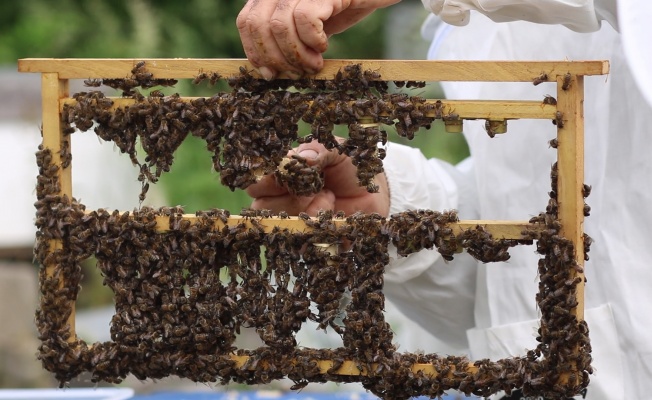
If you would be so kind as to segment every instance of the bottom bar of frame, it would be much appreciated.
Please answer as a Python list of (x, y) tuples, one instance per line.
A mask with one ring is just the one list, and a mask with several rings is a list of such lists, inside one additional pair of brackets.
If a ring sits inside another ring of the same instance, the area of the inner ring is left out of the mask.
[[(335, 370), (335, 374), (339, 375), (354, 376), (364, 376), (369, 375), (367, 365), (362, 365), (350, 360), (345, 360), (337, 370)], [(439, 373), (433, 364), (419, 363), (415, 363), (412, 367), (412, 372), (416, 373), (420, 371), (425, 375), (432, 377), (437, 377)], [(318, 360), (316, 362), (322, 374), (327, 374), (335, 364), (335, 362), (331, 360)], [(235, 368), (243, 368), (251, 356), (242, 356), (234, 355), (230, 357), (236, 363)], [(471, 374), (478, 372), (478, 368), (470, 361), (465, 372)], [(455, 366), (451, 366), (450, 374), (455, 371)], [(371, 364), (370, 368), (376, 368), (379, 364)]]

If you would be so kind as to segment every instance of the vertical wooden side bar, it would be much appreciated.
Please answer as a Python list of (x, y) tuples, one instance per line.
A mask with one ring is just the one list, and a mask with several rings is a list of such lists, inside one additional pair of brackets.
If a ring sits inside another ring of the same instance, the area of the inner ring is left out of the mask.
[[(584, 243), (583, 239), (584, 211), (583, 185), (584, 181), (584, 116), (583, 112), (584, 94), (584, 77), (580, 75), (571, 76), (569, 83), (563, 76), (557, 79), (557, 106), (560, 118), (563, 122), (563, 127), (558, 122), (558, 193), (559, 217), (562, 225), (561, 232), (562, 236), (572, 241), (575, 248), (575, 258), (578, 265), (584, 267)], [(575, 276), (582, 278), (577, 287), (576, 292), (577, 306), (571, 311), (580, 321), (584, 319), (584, 272), (575, 272)]]
[(42, 73), (42, 106), (43, 128), (43, 147), (51, 150), (53, 163), (60, 167), (59, 174), (59, 178), (61, 187), (60, 194), (67, 194), (70, 198), (72, 195), (72, 185), (71, 170), (70, 165), (66, 168), (61, 169), (61, 162), (60, 151), (63, 145), (63, 138), (59, 108), (59, 103), (62, 98), (69, 97), (69, 80), (60, 80), (57, 73)]
[[(43, 137), (42, 139), (43, 147), (49, 149), (52, 155), (52, 162), (59, 167), (57, 172), (60, 185), (59, 195), (67, 195), (71, 200), (72, 196), (72, 179), (71, 166), (69, 165), (65, 168), (62, 167), (60, 152), (64, 145), (64, 140), (62, 130), (59, 108), (59, 104), (61, 99), (69, 96), (69, 80), (59, 79), (58, 73), (42, 73), (42, 133)], [(75, 305), (73, 301), (71, 305), (72, 311), (68, 319), (71, 334), (68, 341), (72, 342), (76, 340), (75, 321)], [(50, 247), (51, 252), (61, 248), (62, 244), (60, 240), (52, 240)], [(58, 265), (45, 265), (47, 276), (52, 276)], [(65, 285), (63, 278), (60, 278), (59, 286), (62, 287)], [(70, 147), (70, 140), (68, 139), (68, 147)]]

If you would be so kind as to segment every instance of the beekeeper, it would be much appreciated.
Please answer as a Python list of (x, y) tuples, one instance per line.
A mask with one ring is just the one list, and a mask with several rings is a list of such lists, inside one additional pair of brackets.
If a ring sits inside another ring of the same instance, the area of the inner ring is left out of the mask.
[[(652, 395), (652, 313), (649, 309), (652, 299), (652, 84), (651, 2), (646, 0), (422, 0), (433, 13), (421, 31), (432, 42), (428, 56), (437, 60), (610, 60), (610, 76), (585, 77), (585, 182), (593, 187), (588, 202), (592, 209), (584, 229), (594, 240), (586, 267), (585, 319), (589, 323), (595, 370), (586, 394), (587, 399), (645, 399)], [(319, 208), (343, 209), (354, 206), (386, 215), (412, 208), (442, 209), (459, 208), (462, 218), (523, 220), (545, 210), (549, 185), (549, 170), (557, 155), (547, 144), (555, 135), (548, 121), (510, 120), (507, 134), (489, 139), (481, 122), (465, 121), (465, 134), (473, 157), (456, 168), (438, 160), (427, 160), (420, 152), (392, 143), (388, 148), (380, 195), (355, 192), (340, 190), (356, 180), (343, 158), (312, 143), (298, 148), (324, 166), (335, 166), (340, 178), (315, 197), (296, 199), (266, 180), (248, 190), (256, 207), (277, 209), (288, 208), (315, 211)], [(468, 348), (473, 359), (515, 357), (536, 346), (537, 308), (534, 298), (537, 288), (536, 263), (539, 256), (528, 245), (511, 249), (512, 258), (506, 263), (478, 264), (459, 256), (460, 269), (443, 263), (435, 251), (423, 251), (406, 258), (398, 258), (387, 268), (385, 292), (406, 314), (458, 349)], [(398, 1), (285, 0), (246, 3), (237, 21), (246, 55), (268, 80), (281, 73), (292, 77), (319, 71), (330, 34), (341, 32), (375, 10)], [(555, 90), (555, 86), (525, 84), (444, 82), (447, 99), (541, 99)], [(514, 393), (505, 398), (520, 398)]]

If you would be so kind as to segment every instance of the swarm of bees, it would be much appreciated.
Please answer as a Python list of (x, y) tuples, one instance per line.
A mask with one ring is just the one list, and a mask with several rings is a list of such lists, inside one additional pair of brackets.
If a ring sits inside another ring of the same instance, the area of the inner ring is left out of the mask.
[[(61, 166), (54, 164), (51, 151), (42, 147), (37, 151), (36, 258), (39, 264), (41, 303), (35, 317), (41, 342), (38, 355), (45, 368), (53, 372), (62, 385), (87, 370), (95, 381), (119, 382), (131, 373), (140, 380), (174, 375), (200, 382), (263, 384), (286, 377), (295, 381), (294, 390), (313, 382), (359, 382), (382, 398), (402, 399), (420, 395), (436, 397), (451, 389), (480, 396), (521, 387), (525, 395), (572, 396), (587, 385), (591, 371), (588, 327), (568, 311), (577, 306), (574, 293), (578, 283), (573, 244), (559, 235), (556, 200), (557, 172), (553, 165), (549, 206), (546, 211), (530, 221), (545, 228), (523, 232), (524, 240), (496, 240), (480, 226), (455, 235), (450, 225), (458, 221), (456, 211), (414, 210), (384, 218), (376, 214), (345, 215), (324, 211), (315, 218), (299, 215), (309, 229), (302, 233), (276, 227), (267, 233), (260, 221), (269, 217), (288, 218), (286, 213), (274, 214), (267, 210), (242, 210), (247, 222), (228, 225), (229, 211), (218, 209), (197, 212), (195, 223), (183, 218), (182, 207), (142, 208), (130, 212), (86, 211), (84, 204), (60, 194), (59, 168), (71, 162), (66, 140), (60, 154)], [(245, 187), (269, 172), (299, 195), (321, 191), (321, 174), (298, 156), (282, 161), (297, 138), (297, 121), (310, 122), (313, 133), (302, 141), (316, 140), (351, 157), (358, 168), (359, 182), (374, 192), (373, 176), (382, 171), (382, 147), (388, 137), (376, 124), (395, 122), (399, 133), (411, 138), (418, 127), (430, 124), (434, 118), (423, 117), (430, 107), (422, 98), (387, 93), (387, 86), (374, 71), (362, 71), (358, 65), (344, 68), (332, 81), (301, 80), (292, 84), (301, 91), (287, 91), (288, 82), (256, 80), (245, 70), (227, 82), (236, 90), (186, 102), (178, 96), (140, 95), (138, 89), (173, 83), (154, 79), (139, 62), (128, 79), (86, 82), (90, 87), (104, 84), (119, 88), (135, 100), (130, 106), (117, 107), (99, 91), (75, 94), (76, 103), (63, 108), (64, 133), (92, 129), (104, 140), (111, 140), (140, 167), (143, 191), (173, 164), (173, 152), (189, 132), (204, 139), (223, 182), (232, 188)], [(538, 269), (541, 281), (537, 299), (542, 315), (537, 347), (522, 357), (471, 362), (465, 357), (399, 353), (384, 314), (383, 273), (389, 261), (388, 245), (395, 245), (400, 256), (435, 247), (447, 261), (464, 249), (481, 262), (507, 261), (510, 246), (535, 242), (542, 256)], [(82, 274), (81, 261), (94, 257), (107, 285), (114, 292), (115, 312), (110, 326), (111, 342), (89, 344), (74, 336), (68, 320), (79, 291)], [(343, 346), (332, 350), (297, 347), (295, 335), (307, 320), (316, 322), (321, 330), (331, 329), (342, 337)], [(242, 328), (254, 328), (265, 345), (255, 349), (236, 349), (234, 342)], [(349, 124), (349, 138), (340, 144), (331, 134), (333, 124)], [(338, 370), (347, 359), (356, 363), (362, 375), (338, 375)], [(412, 368), (415, 363), (433, 364), (438, 374), (430, 375)], [(220, 74), (200, 72), (195, 82), (222, 80)], [(157, 232), (157, 218), (169, 219), (169, 231)], [(143, 163), (135, 156), (138, 139), (147, 155)], [(333, 365), (324, 373), (316, 362), (329, 359)], [(248, 356), (244, 365), (238, 366), (232, 356)], [(374, 124), (362, 125), (357, 120), (369, 117)], [(569, 373), (566, 384), (559, 384), (562, 373)], [(592, 241), (586, 235), (585, 255)], [(591, 188), (585, 185), (583, 195), (588, 196)]]
[(314, 166), (308, 165), (306, 160), (302, 157), (297, 155), (292, 155), (288, 161), (280, 164), (279, 168), (275, 171), (274, 175), (279, 186), (285, 186), (291, 194), (298, 196), (308, 196), (320, 192), (324, 185), (324, 179), (319, 166)]
[[(163, 172), (170, 171), (174, 152), (189, 133), (203, 139), (213, 156), (213, 168), (219, 172), (222, 183), (232, 189), (245, 188), (265, 175), (274, 173), (294, 143), (317, 140), (329, 149), (335, 149), (350, 156), (357, 166), (360, 185), (372, 192), (378, 190), (372, 179), (382, 170), (383, 149), (377, 150), (378, 144), (386, 144), (388, 134), (382, 129), (361, 128), (357, 121), (364, 117), (377, 124), (394, 125), (400, 135), (411, 138), (420, 127), (429, 127), (434, 119), (424, 114), (435, 107), (420, 97), (388, 92), (388, 86), (375, 71), (363, 71), (358, 63), (345, 67), (331, 80), (266, 81), (255, 77), (243, 67), (239, 75), (225, 79), (234, 91), (218, 93), (209, 98), (197, 98), (187, 102), (177, 94), (165, 96), (157, 89), (144, 96), (138, 89), (175, 85), (175, 80), (155, 79), (141, 61), (134, 68), (129, 79), (86, 80), (87, 86), (96, 87), (103, 84), (123, 91), (123, 96), (135, 100), (129, 105), (117, 106), (99, 90), (74, 94), (75, 104), (65, 104), (62, 114), (65, 133), (93, 129), (101, 139), (114, 142), (122, 152), (129, 154), (132, 162), (140, 168), (140, 179), (143, 183), (143, 198), (149, 183), (156, 182)], [(334, 125), (348, 124), (350, 135), (344, 143), (339, 143), (333, 135)], [(200, 72), (193, 82), (198, 84), (206, 80), (213, 84), (224, 78), (218, 73)], [(304, 137), (298, 137), (298, 124), (301, 120), (311, 125), (311, 133)], [(146, 156), (143, 162), (136, 156), (138, 140)], [(422, 87), (418, 82), (412, 82), (409, 87)], [(288, 180), (287, 185), (292, 188), (293, 182)], [(300, 181), (294, 189), (303, 187)], [(322, 189), (317, 185), (314, 190)]]

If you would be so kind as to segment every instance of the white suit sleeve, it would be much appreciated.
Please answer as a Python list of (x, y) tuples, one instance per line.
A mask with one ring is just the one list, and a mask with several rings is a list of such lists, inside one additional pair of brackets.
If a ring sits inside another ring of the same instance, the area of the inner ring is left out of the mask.
[(652, 36), (652, 26), (649, 19), (652, 14), (652, 1), (648, 0), (630, 0), (618, 2), (618, 13), (619, 23), (624, 49), (632, 74), (635, 78), (642, 93), (651, 107), (652, 105), (652, 51), (649, 43)]
[[(444, 342), (456, 353), (468, 351), (466, 331), (474, 326), (474, 312), (477, 272), (477, 261), (465, 253), (457, 254), (452, 262), (445, 262), (438, 252), (434, 249), (421, 251), (405, 257), (397, 257), (395, 250), (390, 255), (393, 259), (387, 267), (385, 275), (385, 293), (400, 311)], [(390, 189), (391, 206), (390, 214), (412, 209), (429, 209), (439, 211), (457, 208), (462, 219), (477, 219), (476, 203), (476, 188), (473, 171), (455, 167), (439, 159), (426, 159), (420, 150), (390, 142), (388, 146), (384, 166)]]
[[(603, 18), (599, 16), (593, 0), (460, 0), (422, 0), (424, 6), (446, 22), (452, 25), (462, 26), (468, 24), (471, 15), (469, 11), (476, 11), (484, 14), (496, 22), (504, 22), (521, 20), (545, 24), (559, 24), (579, 32), (590, 32), (598, 30)], [(615, 3), (615, 0), (596, 0), (596, 3)]]
[[(441, 211), (452, 209), (456, 209), (458, 204), (457, 187), (451, 176), (442, 165), (443, 161), (433, 159), (428, 161), (420, 150), (395, 143), (389, 143), (385, 159), (383, 163), (390, 190), (390, 215), (396, 213), (409, 210), (427, 209)], [(406, 257), (398, 257), (393, 245), (389, 255), (393, 260), (386, 270), (385, 279), (397, 282), (404, 282), (419, 275), (441, 256), (436, 250), (424, 250)]]

